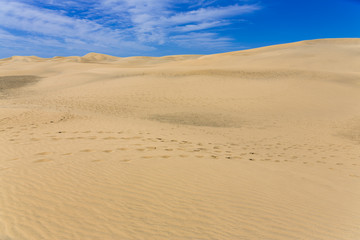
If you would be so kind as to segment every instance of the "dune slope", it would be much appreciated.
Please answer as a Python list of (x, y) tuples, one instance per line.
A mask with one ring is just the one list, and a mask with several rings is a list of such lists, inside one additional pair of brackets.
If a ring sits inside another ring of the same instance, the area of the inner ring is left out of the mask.
[(243, 51), (204, 56), (196, 55), (182, 56), (121, 58), (93, 53), (80, 57), (58, 57), (47, 59), (35, 57), (14, 57), (0, 60), (0, 239), (12, 240), (65, 239), (71, 240), (88, 239), (313, 239), (360, 240), (360, 39), (324, 39), (273, 46)]

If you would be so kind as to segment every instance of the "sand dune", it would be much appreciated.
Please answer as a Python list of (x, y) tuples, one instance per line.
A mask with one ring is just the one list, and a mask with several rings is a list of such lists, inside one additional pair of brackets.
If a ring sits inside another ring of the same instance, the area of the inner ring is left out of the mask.
[(0, 239), (11, 240), (65, 239), (69, 240), (90, 239), (310, 239), (356, 240), (360, 238), (360, 39), (324, 39), (273, 46), (243, 51), (204, 56), (198, 55), (181, 56), (120, 58), (93, 52), (84, 56), (46, 58), (30, 57), (14, 57), (0, 60)]

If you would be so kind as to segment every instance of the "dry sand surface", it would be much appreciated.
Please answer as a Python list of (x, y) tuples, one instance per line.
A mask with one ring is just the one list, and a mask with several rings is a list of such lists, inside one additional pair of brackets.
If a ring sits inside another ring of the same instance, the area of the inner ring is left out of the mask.
[(82, 57), (57, 57), (49, 59), (34, 57), (14, 57), (0, 60), (0, 240), (36, 240), (179, 239), (260, 240), (305, 239), (360, 240), (360, 39), (333, 39), (308, 41), (236, 52), (204, 56), (133, 57), (121, 58), (92, 53)]

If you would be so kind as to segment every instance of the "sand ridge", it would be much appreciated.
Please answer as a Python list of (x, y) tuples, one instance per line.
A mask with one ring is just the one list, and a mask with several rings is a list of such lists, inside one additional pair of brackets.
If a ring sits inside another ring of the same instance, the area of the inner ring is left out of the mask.
[(93, 53), (80, 57), (57, 57), (50, 59), (31, 57), (16, 57), (0, 60), (0, 107), (0, 185), (2, 192), (0, 199), (0, 239), (268, 239), (337, 239), (352, 240), (360, 238), (360, 149), (359, 145), (360, 113), (360, 39), (325, 39), (288, 44), (243, 51), (205, 56), (132, 57), (122, 58)]

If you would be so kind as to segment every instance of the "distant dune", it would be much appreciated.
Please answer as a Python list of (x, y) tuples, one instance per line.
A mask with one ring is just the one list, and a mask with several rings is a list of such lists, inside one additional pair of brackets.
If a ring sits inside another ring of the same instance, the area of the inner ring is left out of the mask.
[(25, 239), (29, 240), (50, 239), (227, 239), (231, 240), (244, 239), (310, 239), (353, 240), (360, 239), (360, 39), (321, 39), (211, 55), (187, 55), (156, 57), (117, 57), (95, 53), (82, 56), (43, 58), (32, 56), (16, 56), (0, 60), (0, 219), (0, 239)]

